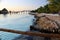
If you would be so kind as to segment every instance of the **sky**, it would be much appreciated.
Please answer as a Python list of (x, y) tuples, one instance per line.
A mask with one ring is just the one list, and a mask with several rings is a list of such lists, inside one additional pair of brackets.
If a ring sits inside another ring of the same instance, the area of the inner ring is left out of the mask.
[(0, 0), (0, 10), (4, 8), (8, 8), (6, 9), (14, 11), (25, 10), (34, 10), (40, 7), (41, 6), (43, 6), (47, 4), (48, 3), (47, 0)]

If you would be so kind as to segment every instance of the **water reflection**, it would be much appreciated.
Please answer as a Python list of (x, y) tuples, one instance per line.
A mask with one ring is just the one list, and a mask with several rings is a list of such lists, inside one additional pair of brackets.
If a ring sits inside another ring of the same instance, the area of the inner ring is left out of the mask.
[[(32, 20), (35, 18), (31, 15), (27, 14), (23, 14), (17, 13), (19, 14), (8, 14), (4, 16), (2, 13), (0, 16), (0, 28), (4, 28), (16, 30), (26, 31), (29, 30), (29, 26), (32, 25)], [(1, 35), (0, 38), (3, 40), (11, 40), (21, 35), (19, 34), (17, 34), (4, 32), (1, 31), (0, 34)]]

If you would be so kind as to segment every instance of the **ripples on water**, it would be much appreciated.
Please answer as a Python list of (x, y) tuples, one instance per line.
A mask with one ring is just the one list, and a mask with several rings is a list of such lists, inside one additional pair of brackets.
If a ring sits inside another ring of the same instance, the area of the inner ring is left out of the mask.
[[(29, 30), (29, 26), (32, 25), (32, 20), (35, 18), (33, 16), (28, 14), (29, 13), (25, 14), (27, 13), (23, 14), (25, 13), (21, 14), (8, 14), (5, 16), (1, 14), (0, 17), (0, 28), (4, 28), (16, 30), (26, 31)], [(0, 38), (3, 40), (11, 40), (21, 35), (19, 34), (17, 34), (5, 32), (0, 31)]]

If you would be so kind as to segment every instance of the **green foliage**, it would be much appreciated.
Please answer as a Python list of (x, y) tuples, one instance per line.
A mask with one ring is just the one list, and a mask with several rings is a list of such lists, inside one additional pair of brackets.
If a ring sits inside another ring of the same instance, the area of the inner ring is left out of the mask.
[(56, 13), (60, 11), (60, 0), (46, 0), (50, 3), (48, 4), (43, 7), (39, 7), (39, 8), (35, 10), (35, 12), (42, 13)]
[(50, 3), (48, 7), (49, 7), (51, 13), (52, 12), (59, 12), (60, 10), (60, 0), (48, 0)]
[(49, 11), (48, 4), (43, 7), (38, 8), (36, 11), (36, 12), (41, 13), (49, 13)]

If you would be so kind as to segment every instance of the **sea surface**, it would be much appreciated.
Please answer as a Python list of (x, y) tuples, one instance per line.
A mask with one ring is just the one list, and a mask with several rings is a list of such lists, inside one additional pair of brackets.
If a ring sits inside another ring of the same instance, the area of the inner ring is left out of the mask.
[[(34, 17), (33, 15), (29, 15), (28, 13), (17, 13), (19, 14), (11, 13), (13, 14), (8, 14), (6, 15), (0, 14), (0, 28), (10, 29), (14, 30), (27, 31), (29, 30), (30, 25), (32, 25)], [(0, 39), (3, 40), (12, 40), (17, 37), (21, 35), (21, 34), (10, 33), (6, 32), (0, 31)]]

